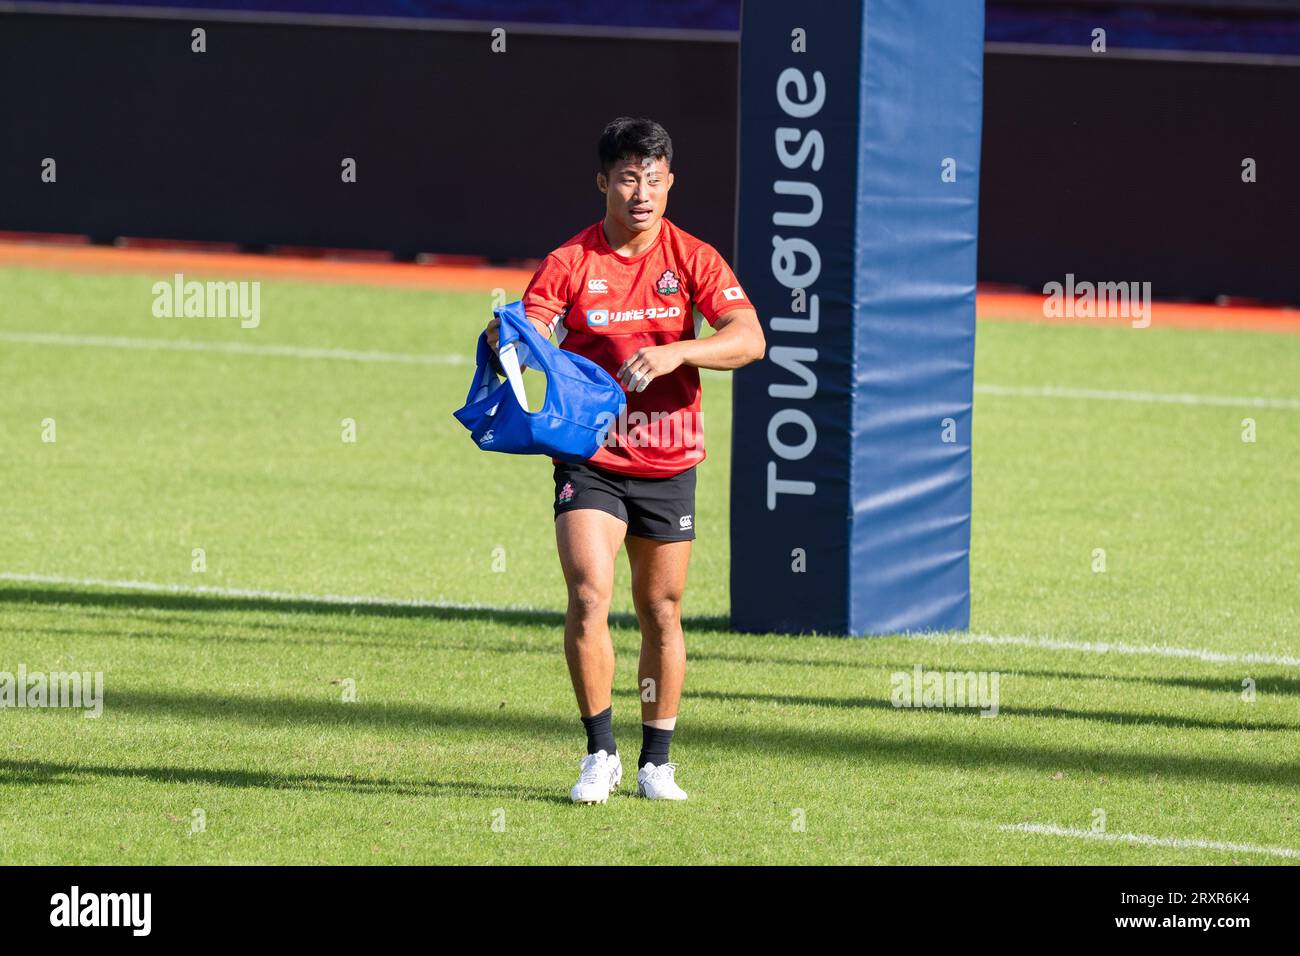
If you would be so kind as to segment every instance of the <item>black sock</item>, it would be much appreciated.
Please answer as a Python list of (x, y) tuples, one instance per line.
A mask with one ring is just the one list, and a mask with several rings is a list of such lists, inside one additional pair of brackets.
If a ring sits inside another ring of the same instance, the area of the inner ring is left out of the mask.
[(612, 705), (601, 712), (589, 717), (580, 717), (587, 734), (587, 751), (590, 755), (604, 749), (611, 757), (617, 753), (617, 749), (612, 729)]
[(642, 727), (643, 737), (642, 749), (637, 762), (637, 769), (644, 767), (648, 763), (659, 766), (668, 762), (669, 750), (674, 730), (658, 728), (643, 723)]

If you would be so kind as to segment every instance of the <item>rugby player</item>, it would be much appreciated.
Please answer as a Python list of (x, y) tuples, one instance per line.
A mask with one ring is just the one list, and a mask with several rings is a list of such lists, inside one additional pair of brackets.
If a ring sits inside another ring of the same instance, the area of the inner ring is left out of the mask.
[[(686, 800), (669, 755), (686, 670), (681, 608), (695, 523), (696, 466), (705, 458), (700, 421), (700, 368), (732, 370), (763, 358), (766, 345), (760, 322), (735, 274), (717, 250), (664, 218), (674, 178), (669, 133), (652, 120), (621, 117), (607, 125), (599, 139), (596, 185), (605, 202), (604, 217), (547, 254), (521, 300), (526, 314), (544, 337), (554, 333), (560, 347), (593, 360), (618, 379), (627, 392), (627, 413), (593, 457), (580, 465), (554, 461), (555, 525), (558, 553), (568, 592), (564, 648), (588, 748), (570, 797), (576, 803), (603, 803), (621, 785), (622, 763), (613, 733), (611, 700), (615, 658), (608, 626), (616, 556), (623, 544), (629, 559), (633, 600), (642, 636), (638, 679), (643, 738), (637, 762), (637, 795), (652, 799)], [(715, 331), (703, 339), (696, 311)], [(486, 329), (489, 341), (496, 349), (497, 319)]]

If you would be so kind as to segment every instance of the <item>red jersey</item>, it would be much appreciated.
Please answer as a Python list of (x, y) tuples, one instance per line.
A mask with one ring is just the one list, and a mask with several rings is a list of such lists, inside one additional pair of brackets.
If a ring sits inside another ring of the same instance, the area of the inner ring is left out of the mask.
[[(582, 231), (548, 255), (531, 280), (522, 299), (525, 314), (551, 325), (561, 348), (591, 359), (615, 377), (622, 363), (640, 348), (696, 338), (700, 330), (695, 309), (712, 325), (726, 312), (753, 308), (730, 267), (716, 249), (663, 219), (657, 239), (648, 249), (633, 257), (619, 255), (609, 246), (601, 221)], [(652, 380), (644, 391), (628, 393), (625, 421), (616, 423), (604, 445), (587, 462), (593, 466), (638, 477), (672, 477), (705, 459), (700, 413), (700, 380), (697, 368), (683, 364), (671, 374)]]

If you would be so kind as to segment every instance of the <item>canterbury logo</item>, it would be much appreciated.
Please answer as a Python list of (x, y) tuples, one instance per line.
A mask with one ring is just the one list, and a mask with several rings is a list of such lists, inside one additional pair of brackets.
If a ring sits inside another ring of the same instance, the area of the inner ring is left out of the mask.
[(601, 279), (593, 278), (587, 280), (587, 292), (590, 294), (600, 294), (608, 292), (608, 283), (606, 279)]
[(683, 530), (688, 530), (692, 529), (692, 515), (682, 515), (679, 520), (679, 527)]

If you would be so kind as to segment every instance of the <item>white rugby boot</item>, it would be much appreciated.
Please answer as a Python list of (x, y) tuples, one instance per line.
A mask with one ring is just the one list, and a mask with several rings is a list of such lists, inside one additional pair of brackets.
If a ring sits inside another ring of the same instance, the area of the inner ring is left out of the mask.
[(637, 773), (637, 795), (650, 799), (685, 801), (689, 795), (675, 782), (675, 772), (677, 764), (670, 762), (657, 766), (647, 763)]
[(592, 804), (597, 803), (606, 803), (610, 795), (616, 791), (621, 781), (622, 773), (621, 760), (616, 752), (612, 757), (604, 749), (583, 758), (580, 764), (580, 777), (571, 790), (571, 798), (574, 803)]

